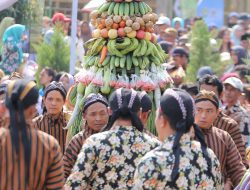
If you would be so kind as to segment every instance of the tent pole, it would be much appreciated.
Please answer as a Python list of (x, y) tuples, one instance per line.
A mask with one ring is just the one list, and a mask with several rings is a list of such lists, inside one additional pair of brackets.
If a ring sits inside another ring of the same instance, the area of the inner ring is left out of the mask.
[(71, 26), (71, 38), (70, 55), (70, 66), (69, 71), (70, 69), (70, 74), (73, 75), (75, 74), (75, 70), (76, 56), (76, 40), (77, 34), (76, 36), (77, 30), (77, 18), (78, 4), (78, 0), (73, 0), (72, 3), (72, 9)]

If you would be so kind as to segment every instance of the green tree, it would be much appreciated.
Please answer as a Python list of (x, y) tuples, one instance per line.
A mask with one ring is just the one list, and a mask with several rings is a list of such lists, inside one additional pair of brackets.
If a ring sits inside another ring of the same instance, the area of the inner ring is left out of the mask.
[(211, 38), (207, 25), (202, 21), (197, 21), (193, 27), (192, 30), (191, 38), (190, 59), (189, 65), (187, 69), (187, 80), (192, 82), (196, 81), (196, 74), (199, 68), (203, 66), (211, 66), (212, 68), (218, 75), (221, 70), (220, 68), (219, 53), (213, 50), (218, 48), (216, 47), (212, 47), (210, 42)]
[(59, 29), (54, 28), (55, 31), (51, 38), (51, 42), (49, 43), (43, 42), (39, 45), (35, 45), (34, 47), (37, 53), (37, 61), (39, 65), (38, 73), (45, 67), (47, 66), (52, 68), (57, 71), (63, 71), (68, 72), (70, 59), (70, 49), (68, 45), (64, 40), (62, 32), (61, 33)]
[(7, 9), (4, 10), (0, 12), (0, 20), (7, 16), (15, 18), (16, 22), (16, 23), (23, 24), (27, 25), (33, 18), (34, 16), (31, 10), (31, 8), (28, 0), (18, 0), (17, 2), (12, 5), (12, 6)]

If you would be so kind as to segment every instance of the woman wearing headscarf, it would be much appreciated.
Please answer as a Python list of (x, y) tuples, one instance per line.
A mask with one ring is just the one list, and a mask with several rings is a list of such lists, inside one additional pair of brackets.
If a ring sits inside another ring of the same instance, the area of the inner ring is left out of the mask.
[(90, 94), (86, 99), (83, 106), (83, 117), (85, 121), (85, 123), (83, 127), (82, 126), (83, 130), (74, 136), (70, 141), (66, 148), (63, 159), (64, 163), (64, 176), (66, 180), (68, 177), (76, 161), (78, 155), (85, 140), (90, 136), (94, 134), (99, 132), (107, 125), (109, 117), (108, 108), (108, 103), (105, 97), (104, 97), (100, 94)]
[(236, 45), (241, 45), (241, 37), (244, 33), (244, 31), (243, 27), (239, 25), (236, 25), (232, 27), (231, 38), (231, 42), (234, 44), (232, 45), (238, 46)]
[(62, 84), (63, 83), (52, 82), (45, 88), (44, 92), (44, 96), (43, 99), (45, 107), (44, 108), (44, 113), (34, 119), (35, 128), (39, 128), (38, 129), (51, 135), (57, 139), (61, 147), (63, 154), (65, 149), (67, 130), (63, 128), (65, 128), (67, 124), (67, 122), (69, 118), (69, 114), (63, 110), (64, 102), (65, 104), (66, 95), (66, 91)]
[(172, 27), (176, 29), (178, 32), (179, 29), (183, 29), (184, 27), (184, 20), (183, 19), (179, 17), (175, 17), (172, 21)]
[[(134, 179), (134, 189), (138, 190), (141, 189), (204, 189), (208, 190), (217, 189), (221, 189), (221, 176), (219, 162), (212, 150), (207, 147), (200, 129), (194, 124), (194, 105), (192, 97), (187, 93), (178, 89), (167, 89), (164, 93), (160, 100), (160, 107), (158, 108), (155, 122), (157, 131), (159, 135), (159, 139), (164, 143), (162, 145), (148, 153), (141, 159), (137, 167)], [(194, 126), (195, 133), (199, 138), (200, 142), (191, 140), (190, 133), (189, 133), (191, 126)]]
[(59, 145), (55, 138), (43, 132), (30, 127), (31, 122), (36, 112), (36, 104), (38, 97), (38, 91), (35, 82), (26, 80), (20, 79), (18, 80), (12, 81), (8, 84), (5, 102), (10, 114), (10, 123), (9, 128), (0, 128), (0, 180), (0, 189), (18, 189), (22, 190), (27, 189), (34, 189), (38, 190), (47, 189), (62, 189), (63, 183), (63, 169), (62, 156)]
[(14, 24), (6, 29), (3, 35), (2, 41), (3, 45), (2, 52), (2, 62), (0, 63), (0, 67), (5, 73), (6, 74), (10, 74), (18, 69), (21, 63), (22, 63), (23, 55), (22, 47), (22, 43), (21, 43), (23, 35), (24, 35), (25, 27), (24, 25), (16, 24)]
[(59, 80), (59, 82), (62, 82), (64, 87), (67, 92), (68, 92), (68, 91), (72, 85), (73, 85), (75, 81), (74, 82), (74, 78), (71, 74), (67, 73), (63, 73)]
[(233, 64), (229, 65), (229, 67), (226, 71), (226, 73), (230, 73), (235, 71), (235, 68), (236, 66), (246, 64), (245, 62), (244, 64), (244, 59), (248, 58), (247, 57), (246, 51), (242, 46), (238, 45), (239, 46), (233, 46), (231, 52), (231, 57)]
[(0, 24), (0, 51), (2, 48), (2, 41), (3, 35), (6, 29), (12, 25), (15, 24), (15, 19), (11, 17), (7, 17), (3, 18), (3, 19)]
[(138, 115), (140, 111), (140, 100), (136, 91), (128, 89), (120, 88), (111, 94), (109, 101), (110, 107), (112, 113), (109, 124), (105, 130), (107, 131), (90, 136), (85, 142), (81, 150), (71, 174), (68, 178), (65, 185), (65, 189), (132, 189), (134, 171), (139, 160), (139, 159), (149, 151), (159, 145), (158, 141), (143, 133), (143, 125), (140, 120)]

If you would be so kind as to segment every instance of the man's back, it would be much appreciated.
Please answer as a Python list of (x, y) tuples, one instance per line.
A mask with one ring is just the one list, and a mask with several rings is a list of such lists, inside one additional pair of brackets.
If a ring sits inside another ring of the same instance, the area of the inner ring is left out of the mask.
[[(41, 131), (33, 129), (28, 129), (27, 133), (30, 138), (30, 148), (31, 152), (30, 161), (30, 165), (26, 167), (25, 162), (24, 147), (21, 140), (21, 133), (19, 140), (20, 146), (19, 155), (16, 154), (11, 138), (11, 134), (9, 129), (1, 128), (0, 131), (0, 167), (1, 171), (0, 176), (0, 189), (16, 189), (20, 190), (25, 189), (62, 189), (63, 185), (64, 176), (63, 175), (63, 169), (62, 156), (60, 148), (57, 141), (51, 136)], [(29, 168), (29, 176), (27, 177), (25, 168)]]

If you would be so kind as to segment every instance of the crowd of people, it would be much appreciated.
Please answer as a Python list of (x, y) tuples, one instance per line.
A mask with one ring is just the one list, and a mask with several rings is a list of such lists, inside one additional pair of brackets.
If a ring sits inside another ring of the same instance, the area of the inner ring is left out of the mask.
[[(158, 135), (151, 134), (147, 128), (147, 121), (153, 110), (151, 97), (145, 91), (141, 92), (124, 88), (115, 89), (108, 99), (101, 94), (91, 94), (87, 96), (81, 108), (84, 120), (79, 133), (72, 137), (68, 135), (66, 127), (73, 109), (72, 105), (68, 104), (67, 95), (76, 82), (73, 76), (66, 72), (56, 71), (48, 67), (43, 68), (39, 75), (39, 80), (29, 79), (23, 75), (20, 66), (23, 61), (23, 50), (22, 43), (26, 38), (24, 25), (16, 24), (13, 18), (7, 17), (1, 21), (0, 28), (1, 46), (0, 81), (0, 189), (136, 189), (225, 189), (250, 190), (250, 86), (249, 82), (250, 68), (246, 61), (250, 58), (250, 16), (246, 14), (231, 13), (228, 18), (226, 27), (220, 28), (209, 26), (210, 31), (217, 34), (210, 42), (221, 40), (221, 44), (217, 51), (232, 60), (232, 64), (227, 67), (221, 76), (217, 76), (210, 66), (200, 68), (197, 73), (197, 81), (193, 83), (185, 83), (186, 70), (189, 66), (190, 49), (189, 36), (193, 22), (202, 18), (196, 18), (188, 22), (180, 18), (171, 19), (161, 15), (155, 26), (155, 32), (158, 36), (158, 42), (164, 50), (170, 56), (163, 65), (169, 73), (173, 80), (173, 85), (162, 93), (158, 107), (156, 111), (155, 126)], [(44, 17), (43, 24), (43, 31), (44, 41), (49, 44), (55, 31), (54, 27), (60, 25), (63, 30), (65, 42), (70, 44), (70, 19), (61, 13), (56, 13), (52, 18)], [(79, 61), (83, 61), (83, 56), (87, 50), (83, 48), (83, 43), (90, 39), (92, 26), (87, 22), (78, 22), (77, 42)]]

